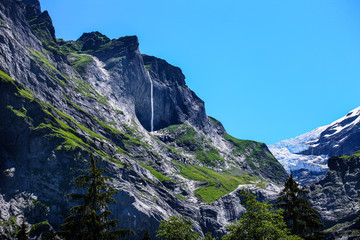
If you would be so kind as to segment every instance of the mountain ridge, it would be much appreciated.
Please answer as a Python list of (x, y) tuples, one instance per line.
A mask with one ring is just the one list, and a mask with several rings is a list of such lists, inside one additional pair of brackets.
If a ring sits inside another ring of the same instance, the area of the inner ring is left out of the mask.
[[(169, 65), (166, 61), (140, 53), (138, 39), (133, 36), (110, 40), (102, 34), (95, 32), (83, 35), (80, 41), (66, 41), (54, 38), (50, 15), (41, 11), (39, 2), (35, 0), (22, 1), (0, 0), (0, 7), (0, 86), (1, 138), (0, 155), (3, 163), (0, 167), (1, 217), (4, 221), (14, 215), (19, 223), (24, 213), (31, 225), (46, 219), (51, 226), (57, 229), (74, 203), (63, 198), (66, 194), (74, 191), (71, 181), (86, 168), (89, 152), (93, 152), (96, 158), (101, 159), (100, 166), (106, 169), (110, 177), (115, 178), (111, 185), (120, 191), (115, 197), (118, 203), (110, 206), (114, 217), (120, 219), (120, 228), (131, 228), (138, 233), (138, 238), (148, 229), (153, 237), (161, 220), (173, 215), (185, 215), (196, 221), (196, 228), (200, 233), (210, 231), (220, 237), (225, 231), (224, 226), (238, 217), (243, 211), (237, 192), (244, 186), (254, 186), (262, 196), (273, 197), (288, 174), (263, 143), (237, 139), (227, 134), (221, 123), (206, 115), (204, 102), (186, 86), (185, 77), (179, 68)], [(153, 133), (150, 125), (152, 117), (154, 125)]]
[(303, 184), (319, 181), (323, 178), (328, 170), (327, 165), (327, 159), (332, 156), (351, 155), (360, 149), (360, 135), (359, 131), (360, 113), (360, 107), (357, 107), (341, 118), (327, 125), (319, 127), (307, 133), (301, 135), (297, 137), (286, 140), (270, 145), (269, 148), (274, 155), (283, 165), (288, 171), (293, 170), (295, 178)]

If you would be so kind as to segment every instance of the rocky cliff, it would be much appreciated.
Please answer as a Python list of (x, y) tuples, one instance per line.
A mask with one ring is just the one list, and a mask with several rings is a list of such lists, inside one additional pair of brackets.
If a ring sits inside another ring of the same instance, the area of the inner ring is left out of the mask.
[[(358, 237), (360, 236), (359, 219), (357, 219), (360, 214), (360, 153), (358, 152), (351, 156), (334, 156), (328, 159), (328, 164), (329, 170), (326, 175), (325, 178), (318, 182), (307, 185), (306, 188), (310, 192), (309, 197), (314, 206), (318, 209), (323, 219), (326, 226), (331, 228), (327, 230), (330, 238), (341, 235), (346, 235), (350, 236), (354, 234)], [(343, 232), (348, 228), (347, 233)], [(352, 230), (357, 230), (352, 233)], [(348, 238), (350, 239), (357, 239), (356, 238)]]
[(88, 153), (92, 152), (114, 180), (111, 184), (120, 191), (115, 197), (118, 203), (111, 206), (113, 217), (120, 219), (120, 228), (132, 228), (137, 234), (138, 239), (148, 228), (153, 237), (160, 220), (170, 216), (183, 214), (197, 221), (196, 229), (201, 232), (210, 231), (219, 236), (223, 233), (225, 225), (238, 217), (242, 210), (236, 190), (246, 185), (257, 189), (264, 196), (274, 196), (288, 174), (263, 143), (237, 139), (229, 135), (218, 121), (206, 115), (204, 104), (186, 85), (184, 76), (180, 69), (171, 65), (164, 60), (141, 54), (138, 48), (139, 44), (136, 35), (112, 40), (98, 32), (85, 33), (77, 41), (65, 41), (57, 38), (49, 14), (41, 11), (39, 2), (35, 0), (0, 0), (0, 158), (0, 192), (1, 220), (14, 219), (19, 222), (23, 214), (31, 225), (46, 220), (48, 224), (57, 229), (67, 215), (70, 208), (74, 203), (63, 198), (65, 194), (75, 191), (72, 180), (87, 169)]

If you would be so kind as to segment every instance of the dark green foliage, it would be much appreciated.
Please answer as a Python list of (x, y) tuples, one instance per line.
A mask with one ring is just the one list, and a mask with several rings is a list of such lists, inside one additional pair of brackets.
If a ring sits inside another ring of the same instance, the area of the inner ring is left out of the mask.
[(41, 240), (58, 240), (59, 238), (57, 236), (55, 231), (53, 230), (52, 230), (48, 232), (43, 235), (42, 234)]
[(242, 203), (246, 208), (246, 212), (240, 220), (228, 226), (230, 230), (228, 234), (223, 236), (222, 240), (264, 240), (293, 239), (293, 240), (302, 239), (295, 235), (290, 235), (282, 216), (282, 210), (280, 209), (276, 210), (272, 208), (272, 205), (265, 202), (262, 203), (257, 201), (255, 196), (248, 191), (243, 190), (241, 194), (243, 199), (242, 198)]
[(285, 187), (282, 191), (277, 199), (277, 206), (284, 210), (283, 214), (286, 224), (293, 234), (299, 235), (306, 239), (323, 239), (322, 233), (316, 231), (324, 226), (320, 219), (320, 214), (316, 209), (312, 207), (310, 202), (305, 198), (306, 191), (299, 187), (299, 184), (293, 179), (292, 172), (290, 176), (285, 183)]
[(150, 234), (148, 229), (143, 235), (141, 239), (142, 240), (151, 240)]
[(29, 238), (28, 228), (25, 222), (25, 221), (24, 219), (20, 227), (19, 231), (16, 236), (18, 240), (28, 240)]
[(88, 50), (96, 51), (96, 50), (110, 42), (112, 41), (107, 37), (99, 32), (95, 31), (95, 32), (88, 33), (84, 33), (77, 41), (77, 42), (81, 43), (82, 47), (81, 51), (90, 51)]
[(193, 230), (192, 220), (184, 217), (185, 216), (177, 217), (172, 216), (167, 220), (162, 220), (159, 227), (156, 237), (166, 240), (195, 240), (200, 239), (200, 237), (199, 233), (195, 233)]
[(204, 240), (215, 240), (217, 239), (211, 236), (213, 235), (209, 232), (208, 231), (205, 235), (205, 236)]
[(105, 183), (107, 181), (111, 181), (111, 178), (103, 175), (106, 170), (97, 168), (93, 157), (91, 154), (90, 169), (89, 175), (80, 175), (75, 180), (77, 190), (80, 189), (87, 188), (86, 194), (76, 193), (69, 194), (64, 197), (73, 199), (81, 202), (81, 205), (73, 206), (70, 211), (71, 215), (65, 219), (65, 223), (60, 227), (64, 230), (58, 233), (66, 239), (84, 239), (95, 240), (104, 239), (102, 240), (124, 238), (134, 233), (131, 229), (113, 230), (118, 225), (118, 220), (113, 219), (111, 220), (108, 219), (111, 213), (107, 204), (117, 202), (111, 196), (117, 193), (115, 189)]

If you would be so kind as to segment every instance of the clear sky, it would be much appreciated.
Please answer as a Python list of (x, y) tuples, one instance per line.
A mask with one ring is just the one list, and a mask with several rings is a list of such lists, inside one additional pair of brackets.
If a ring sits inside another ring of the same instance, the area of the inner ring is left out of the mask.
[(165, 59), (171, 64), (180, 67), (185, 75), (187, 84), (205, 103), (207, 114), (216, 118), (222, 122), (229, 134), (242, 139), (251, 139), (269, 144), (296, 136), (336, 120), (360, 105), (360, 0), (224, 0), (220, 1), (202, 0), (65, 0), (40, 0), (43, 10), (48, 10), (55, 26), (57, 37), (67, 40), (76, 40), (84, 32), (99, 31), (111, 38), (132, 35), (138, 36), (142, 53)]

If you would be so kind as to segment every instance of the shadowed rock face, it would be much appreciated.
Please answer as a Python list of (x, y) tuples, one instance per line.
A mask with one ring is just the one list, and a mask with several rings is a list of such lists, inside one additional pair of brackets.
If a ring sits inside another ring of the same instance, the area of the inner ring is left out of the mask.
[(316, 183), (309, 184), (306, 187), (310, 192), (309, 196), (312, 203), (319, 211), (327, 227), (330, 227), (335, 224), (341, 222), (352, 220), (359, 216), (360, 210), (360, 158), (358, 154), (354, 154), (352, 157), (344, 156), (340, 157), (336, 156), (331, 157), (328, 161), (329, 170), (324, 179)]
[[(199, 128), (203, 128), (208, 122), (203, 101), (185, 85), (185, 77), (180, 68), (172, 66), (164, 60), (154, 57), (146, 55), (142, 55), (143, 57), (144, 64), (149, 73), (154, 85), (154, 130), (162, 129), (170, 125), (178, 124), (187, 121)], [(150, 95), (144, 99), (144, 103), (137, 107), (137, 115), (140, 121), (146, 129), (150, 130), (149, 126), (150, 112), (142, 107), (149, 108), (150, 104)]]
[[(280, 184), (286, 177), (286, 172), (263, 143), (237, 139), (227, 134), (220, 122), (206, 115), (203, 101), (186, 86), (184, 76), (179, 68), (172, 66), (165, 61), (151, 56), (141, 55), (137, 36), (130, 36), (111, 40), (97, 31), (83, 35), (76, 41), (67, 41), (56, 39), (50, 16), (45, 12), (41, 12), (39, 2), (35, 0), (28, 1), (0, 0), (0, 7), (0, 199), (0, 219), (7, 220), (12, 215), (18, 216), (19, 223), (24, 212), (31, 224), (47, 220), (56, 230), (63, 221), (74, 202), (64, 199), (63, 195), (75, 191), (72, 180), (87, 169), (88, 152), (94, 153), (95, 158), (103, 160), (98, 164), (107, 170), (107, 175), (115, 179), (111, 184), (120, 191), (115, 197), (117, 203), (110, 206), (114, 218), (120, 219), (120, 228), (133, 228), (139, 238), (148, 228), (154, 238), (160, 221), (171, 216), (183, 214), (198, 222), (196, 229), (201, 232), (211, 231), (220, 237), (224, 232), (224, 226), (238, 217), (243, 210), (236, 190), (237, 186), (227, 180), (236, 178), (238, 184), (256, 185), (258, 180), (267, 188), (273, 183)], [(205, 193), (207, 185), (216, 183), (219, 188), (216, 198), (207, 204), (202, 196), (195, 191), (201, 188)], [(154, 132), (149, 133), (151, 116), (150, 95), (150, 77), (153, 83), (154, 97)], [(196, 177), (191, 178), (182, 171), (186, 166), (192, 166)], [(202, 175), (207, 182), (202, 182), (196, 174)], [(272, 188), (270, 192), (276, 194), (278, 188)]]

